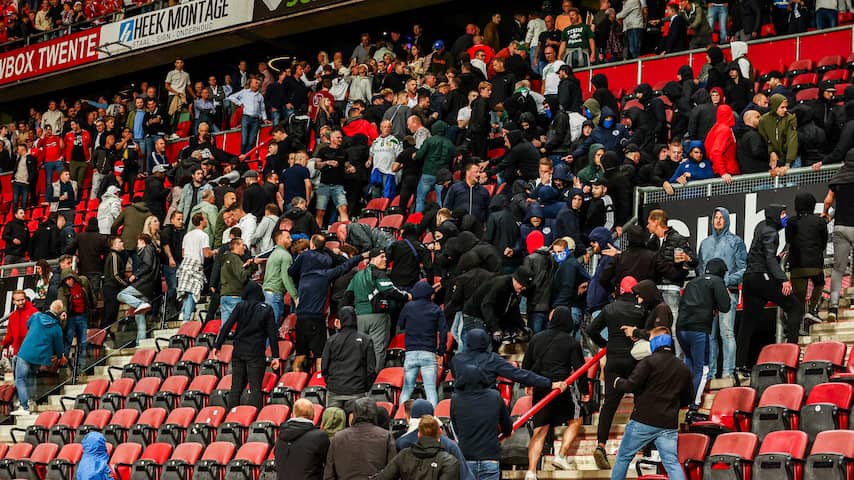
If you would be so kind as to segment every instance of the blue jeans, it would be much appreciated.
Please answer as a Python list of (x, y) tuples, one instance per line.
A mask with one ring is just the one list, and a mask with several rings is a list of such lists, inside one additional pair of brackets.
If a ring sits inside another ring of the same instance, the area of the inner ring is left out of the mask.
[(821, 29), (833, 28), (837, 26), (838, 18), (837, 11), (834, 10), (821, 8), (822, 9), (817, 9), (815, 16), (816, 28)]
[(410, 398), (415, 385), (420, 370), (427, 399), (435, 408), (438, 402), (438, 397), (436, 387), (436, 380), (438, 368), (435, 353), (426, 351), (407, 351), (405, 356), (404, 365), (404, 382), (401, 394), (399, 400), (401, 404)]
[(284, 312), (284, 308), (283, 295), (273, 292), (264, 290), (265, 302), (273, 308), (275, 317), (276, 324), (279, 325), (280, 324), (280, 320)]
[(699, 402), (696, 399), (700, 397), (705, 384), (704, 367), (708, 365), (709, 353), (709, 341), (710, 335), (703, 332), (689, 331), (684, 331), (680, 330), (677, 334), (678, 340), (681, 345), (684, 356), (684, 361), (686, 365), (692, 371), (694, 391), (696, 395), (694, 407), (698, 406)]
[(241, 118), (242, 139), (241, 148), (241, 153), (245, 154), (254, 147), (260, 130), (260, 118), (243, 115)]
[(649, 443), (653, 441), (660, 454), (663, 465), (670, 480), (685, 480), (684, 470), (680, 464), (677, 453), (678, 437), (677, 430), (653, 427), (631, 419), (626, 426), (624, 435), (621, 441), (611, 476), (611, 480), (623, 480), (626, 476), (629, 465), (636, 453)]
[[(148, 302), (148, 299), (138, 290), (132, 286), (128, 286), (118, 293), (117, 300), (130, 306), (135, 309), (143, 303)], [(135, 314), (135, 321), (137, 325), (137, 343), (146, 338), (147, 332), (146, 319), (145, 314)]]
[(183, 304), (182, 306), (183, 322), (187, 322), (192, 320), (192, 319), (196, 304), (194, 296), (191, 294), (187, 294), (184, 298)]
[(463, 351), (466, 349), (465, 342), (465, 338), (468, 332), (469, 331), (477, 328), (486, 331), (488, 335), (491, 333), (484, 320), (479, 318), (463, 314), (461, 323), (460, 334), (458, 341), (460, 344), (460, 349), (457, 351)]
[(220, 296), (220, 305), (222, 324), (226, 323), (230, 317), (231, 314), (236, 306), (242, 299), (238, 296)]
[(68, 315), (67, 319), (66, 328), (65, 357), (69, 358), (72, 341), (77, 337), (77, 357), (78, 367), (81, 369), (85, 367), (85, 362), (87, 343), (87, 336), (88, 324), (86, 315)]
[(738, 292), (730, 292), (731, 305), (729, 313), (719, 313), (713, 321), (709, 355), (710, 363), (710, 369), (709, 378), (711, 379), (715, 377), (717, 373), (718, 357), (720, 353), (716, 339), (720, 335), (723, 348), (723, 361), (722, 370), (723, 376), (731, 376), (735, 368), (736, 344), (734, 329), (736, 314), (736, 309), (738, 302)]
[(574, 68), (587, 67), (589, 63), (590, 57), (584, 49), (578, 48), (569, 50), (565, 55), (564, 62), (570, 65)]
[(13, 198), (11, 211), (14, 212), (18, 208), (20, 199), (20, 208), (26, 209), (28, 205), (29, 184), (12, 181), (12, 186)]
[(30, 394), (34, 393), (35, 389), (35, 378), (36, 370), (33, 365), (19, 357), (16, 357), (14, 371), (16, 391), (19, 399), (20, 407), (25, 410), (28, 410), (28, 401)]
[(548, 312), (528, 312), (528, 326), (534, 333), (538, 333), (546, 328), (548, 321)]
[(176, 298), (177, 294), (177, 278), (176, 274), (177, 270), (177, 267), (169, 267), (168, 263), (162, 267), (165, 280), (167, 288), (166, 297), (167, 301), (170, 302)]
[(271, 119), (272, 123), (274, 126), (279, 125), (279, 122), (284, 119), (282, 110), (274, 110), (276, 111), (271, 111)]
[(45, 171), (46, 192), (46, 196), (49, 196), (52, 182), (53, 174), (62, 172), (64, 166), (62, 161), (56, 161), (52, 162), (46, 162), (42, 165)]
[(641, 51), (642, 41), (644, 30), (641, 28), (634, 28), (636, 29), (631, 29), (626, 32), (627, 41), (628, 45), (628, 59), (631, 59), (639, 57)]
[(433, 189), (436, 183), (436, 176), (422, 173), (417, 187), (415, 209), (416, 212), (423, 212), (426, 197), (432, 188)]
[[(662, 295), (664, 301), (670, 308), (674, 319), (678, 319), (679, 309), (679, 304), (681, 300), (681, 295), (679, 290), (672, 289), (668, 286), (667, 288), (658, 287)], [(682, 358), (682, 348), (677, 340), (674, 346), (674, 350), (677, 357)], [(675, 320), (672, 329), (674, 335), (677, 335), (678, 340), (678, 334)]]
[(451, 326), (450, 332), (456, 340), (458, 345), (457, 354), (465, 350), (465, 346), (462, 340), (463, 322), (463, 316), (462, 311), (457, 311), (455, 314), (454, 319)]
[(476, 461), (465, 461), (475, 480), (500, 480), (500, 473), (499, 462), (496, 460), (480, 460)]
[(716, 5), (712, 4), (708, 10), (708, 22), (713, 32), (714, 30), (714, 25), (717, 20), (719, 26), (719, 43), (724, 44), (727, 39), (727, 33), (728, 7), (723, 5)]

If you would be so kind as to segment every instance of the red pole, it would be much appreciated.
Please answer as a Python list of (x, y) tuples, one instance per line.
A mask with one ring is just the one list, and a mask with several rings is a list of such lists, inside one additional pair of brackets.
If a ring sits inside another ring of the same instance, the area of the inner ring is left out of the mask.
[[(515, 421), (512, 427), (513, 432), (524, 425), (539, 411), (561, 393), (559, 389), (553, 389), (547, 396), (543, 398), (528, 411)], [(568, 386), (583, 375), (586, 375), (588, 370), (593, 366), (598, 363), (601, 358), (605, 355), (606, 349), (602, 348), (579, 369), (573, 372), (565, 381)], [(502, 439), (509, 437), (511, 435), (503, 435)]]

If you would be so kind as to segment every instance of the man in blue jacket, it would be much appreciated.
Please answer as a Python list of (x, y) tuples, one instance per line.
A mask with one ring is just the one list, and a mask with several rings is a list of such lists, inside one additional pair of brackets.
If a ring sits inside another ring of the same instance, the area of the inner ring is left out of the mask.
[(66, 316), (62, 301), (56, 299), (50, 306), (48, 313), (37, 313), (31, 316), (27, 323), (28, 332), (18, 353), (15, 368), (15, 384), (21, 407), (10, 414), (17, 416), (30, 414), (28, 402), (30, 395), (35, 393), (35, 378), (38, 367), (51, 366), (55, 358), (60, 358), (60, 365), (65, 365), (64, 347), (62, 329), (60, 325), (60, 320), (64, 320)]
[(465, 169), (465, 178), (452, 184), (448, 191), (443, 204), (444, 207), (452, 211), (462, 210), (478, 219), (482, 223), (486, 223), (490, 201), (490, 196), (488, 192), (483, 186), (478, 183), (478, 176), (480, 172), (478, 163), (469, 163)]
[(404, 382), (399, 402), (402, 403), (409, 399), (416, 384), (418, 373), (421, 373), (427, 400), (435, 407), (438, 402), (436, 383), (439, 367), (445, 352), (447, 340), (447, 328), (444, 316), (440, 307), (432, 301), (434, 291), (433, 286), (423, 279), (414, 285), (412, 292), (413, 300), (405, 305), (400, 314), (398, 325), (405, 333), (405, 342), (406, 352), (404, 364)]
[(747, 250), (744, 241), (730, 230), (730, 214), (728, 210), (722, 207), (718, 207), (714, 210), (712, 222), (712, 233), (701, 242), (698, 253), (699, 267), (699, 274), (702, 275), (708, 262), (715, 258), (723, 260), (726, 264), (727, 270), (724, 278), (724, 282), (729, 292), (731, 303), (730, 310), (726, 313), (718, 313), (712, 324), (712, 329), (709, 356), (710, 379), (715, 378), (717, 371), (719, 351), (717, 337), (720, 333), (723, 349), (723, 358), (722, 377), (727, 378), (731, 377), (735, 368), (736, 345), (735, 334), (735, 323), (736, 309), (739, 297), (739, 289), (747, 264)]

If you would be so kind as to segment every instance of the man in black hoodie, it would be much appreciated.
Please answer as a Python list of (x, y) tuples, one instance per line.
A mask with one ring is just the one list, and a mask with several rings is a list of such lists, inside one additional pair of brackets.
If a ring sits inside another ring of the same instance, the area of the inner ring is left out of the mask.
[(847, 120), (843, 125), (841, 129), (838, 142), (834, 143), (832, 142), (829, 144), (835, 147), (825, 156), (821, 162), (812, 166), (815, 168), (819, 167), (823, 164), (840, 163), (844, 158), (847, 152), (854, 147), (854, 101), (848, 101), (841, 110)]
[(330, 444), (329, 436), (323, 431), (317, 428), (313, 422), (315, 411), (312, 403), (305, 399), (297, 399), (293, 406), (293, 415), (281, 428), (274, 448), (275, 462), (279, 480), (321, 480)]
[(489, 208), (491, 212), (487, 220), (485, 234), (483, 239), (494, 246), (496, 250), (502, 254), (502, 264), (505, 271), (511, 271), (518, 263), (512, 255), (512, 250), (519, 240), (520, 232), (518, 224), (516, 222), (509, 205), (508, 195), (500, 194), (495, 196), (491, 199)]
[[(743, 125), (737, 129), (736, 136), (736, 155), (742, 174), (767, 172), (770, 170), (769, 159), (767, 144), (757, 130), (759, 120), (761, 116), (759, 111), (755, 110), (746, 110), (743, 115)], [(854, 137), (854, 130), (852, 130), (852, 137)], [(851, 128), (854, 129), (854, 123)]]
[(755, 339), (757, 331), (763, 328), (762, 321), (765, 304), (770, 301), (783, 309), (786, 317), (786, 332), (787, 342), (797, 344), (801, 324), (804, 314), (804, 304), (792, 294), (793, 288), (777, 257), (779, 242), (779, 230), (783, 229), (786, 216), (786, 206), (773, 204), (765, 207), (765, 219), (756, 226), (747, 259), (747, 265), (743, 282), (743, 321), (737, 335), (737, 352), (736, 366), (749, 369), (755, 357), (751, 358), (751, 343), (759, 343), (757, 351), (763, 347), (774, 342), (774, 337)]
[(433, 415), (425, 415), (420, 418), (418, 433), (418, 441), (410, 447), (403, 450), (378, 475), (378, 480), (395, 480), (402, 478), (415, 480), (420, 479), (426, 479), (449, 480), (458, 479), (460, 471), (457, 459), (443, 448), (440, 443), (441, 433), (439, 421)]
[(92, 288), (96, 295), (100, 292), (102, 274), (104, 270), (104, 261), (109, 249), (107, 242), (107, 237), (99, 232), (97, 218), (91, 217), (88, 222), (84, 232), (77, 235), (69, 244), (66, 253), (72, 254), (76, 254), (78, 258), (78, 270), (83, 275), (87, 277)]
[[(30, 236), (29, 231), (25, 222), (26, 216), (26, 211), (22, 208), (18, 208), (15, 212), (14, 218), (4, 227), (2, 238), (6, 245), (5, 250), (4, 264), (8, 265), (26, 262), (26, 253), (30, 243)], [(33, 257), (34, 260), (40, 257)]]
[(704, 141), (709, 131), (716, 122), (716, 116), (717, 106), (712, 103), (709, 91), (704, 88), (700, 88), (692, 95), (691, 99), (695, 106), (691, 111), (689, 118), (688, 131), (688, 139)]
[[(827, 222), (822, 218), (814, 213), (817, 202), (813, 194), (807, 192), (797, 193), (795, 200), (796, 216), (788, 221), (785, 227), (786, 241), (789, 246), (789, 252), (788, 259), (794, 296), (808, 306), (806, 316), (808, 320), (816, 322), (820, 321), (818, 314), (818, 305), (822, 295), (825, 283), (824, 268), (824, 254), (827, 247), (828, 239)], [(806, 297), (807, 293), (807, 285), (812, 282), (813, 290), (808, 302)]]
[(29, 245), (30, 249), (29, 251), (31, 259), (53, 259), (59, 257), (61, 253), (60, 246), (60, 229), (57, 224), (58, 213), (52, 213), (41, 223), (33, 234)]
[(346, 306), (339, 309), (335, 323), (338, 333), (329, 338), (322, 353), (321, 372), (326, 381), (328, 391), (326, 407), (337, 407), (342, 408), (347, 401), (364, 397), (370, 389), (377, 372), (376, 363), (376, 358), (371, 337), (357, 331), (357, 324), (355, 308)]
[(349, 414), (349, 422), (351, 426), (335, 434), (331, 441), (323, 478), (327, 480), (372, 478), (391, 462), (396, 453), (394, 437), (389, 431), (375, 425), (377, 418), (377, 406), (375, 401), (369, 398), (360, 398), (353, 401), (352, 413)]

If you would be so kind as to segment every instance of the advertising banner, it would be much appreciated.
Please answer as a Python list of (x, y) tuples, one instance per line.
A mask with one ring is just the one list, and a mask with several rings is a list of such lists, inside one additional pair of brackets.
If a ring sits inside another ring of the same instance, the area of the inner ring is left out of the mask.
[(157, 10), (103, 26), (101, 32), (102, 58), (159, 45), (192, 37), (248, 22), (252, 19), (252, 2), (247, 0), (193, 0), (165, 9)]
[(248, 0), (248, 3), (254, 3), (254, 11), (253, 20), (256, 21), (274, 17), (284, 16), (327, 5), (344, 2), (342, 0)]
[(0, 85), (5, 84), (88, 63), (99, 58), (98, 48), (100, 39), (100, 28), (92, 28), (63, 37), (8, 52), (0, 53)]

